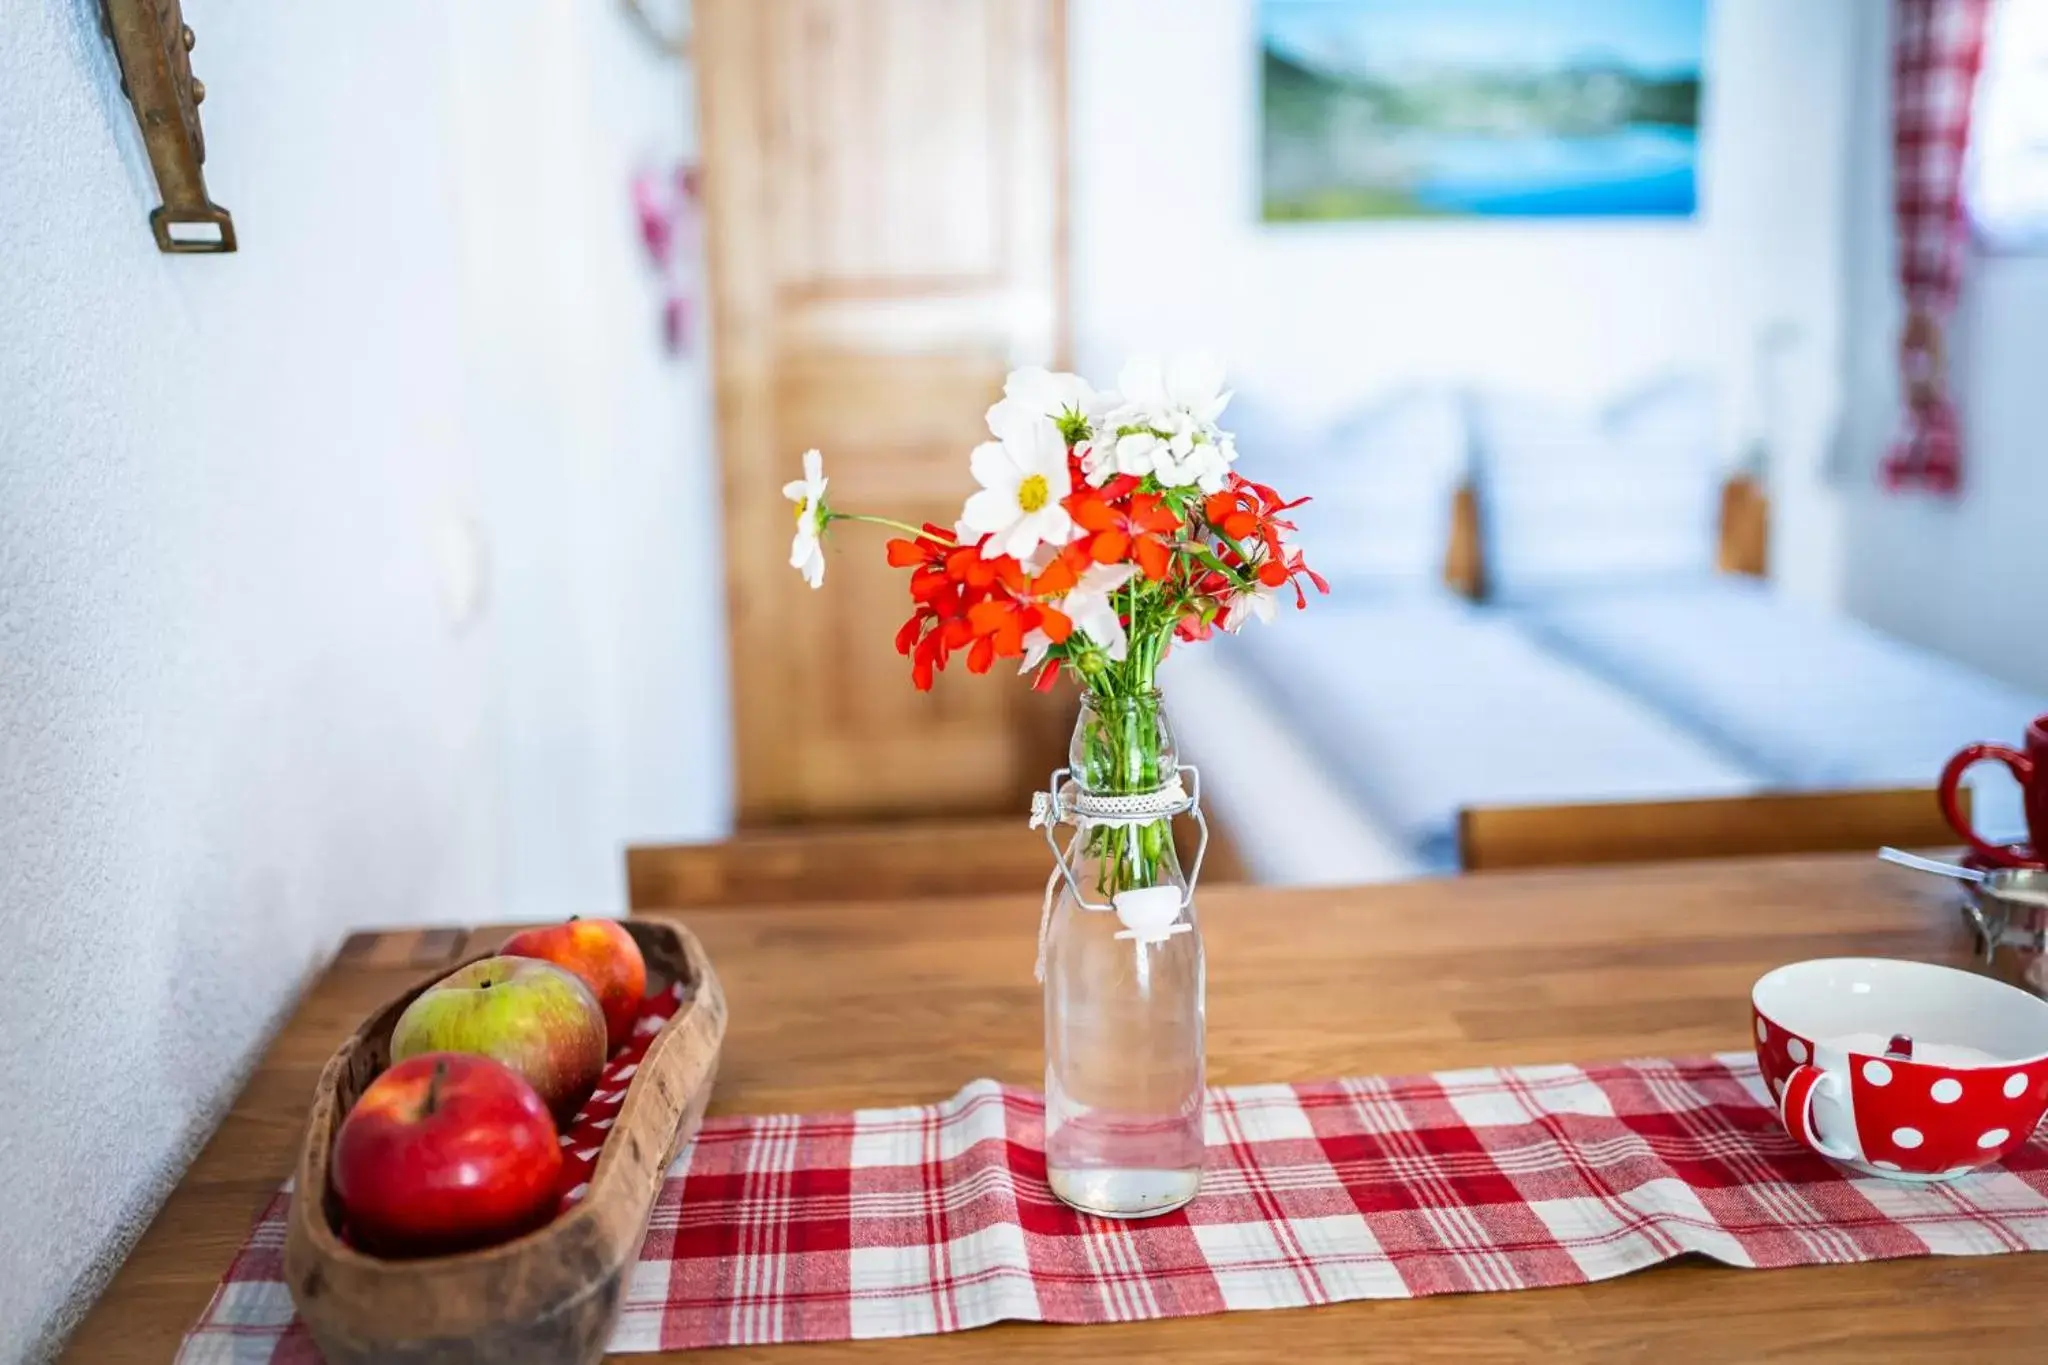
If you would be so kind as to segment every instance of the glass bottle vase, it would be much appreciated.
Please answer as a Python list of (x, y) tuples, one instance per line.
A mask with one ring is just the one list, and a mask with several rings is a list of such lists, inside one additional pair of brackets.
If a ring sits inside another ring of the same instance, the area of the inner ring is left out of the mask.
[(1173, 843), (1172, 816), (1193, 806), (1184, 796), (1173, 740), (1156, 690), (1132, 696), (1086, 696), (1070, 747), (1069, 789), (1055, 795), (1061, 816), (1074, 824), (1046, 934), (1044, 976), (1046, 1055), (1046, 1153), (1049, 1183), (1057, 1196), (1075, 1208), (1111, 1218), (1159, 1215), (1188, 1203), (1198, 1191), (1203, 1161), (1205, 963), (1195, 907)]

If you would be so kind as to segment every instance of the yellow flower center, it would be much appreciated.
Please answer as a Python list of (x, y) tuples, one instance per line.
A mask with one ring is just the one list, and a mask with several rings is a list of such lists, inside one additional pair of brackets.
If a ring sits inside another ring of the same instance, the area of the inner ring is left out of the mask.
[(1050, 499), (1050, 486), (1046, 477), (1039, 474), (1032, 474), (1021, 481), (1018, 487), (1017, 496), (1018, 505), (1025, 513), (1034, 513), (1042, 509)]
[(810, 505), (808, 499), (797, 499), (795, 505), (794, 519), (800, 526), (804, 521)]

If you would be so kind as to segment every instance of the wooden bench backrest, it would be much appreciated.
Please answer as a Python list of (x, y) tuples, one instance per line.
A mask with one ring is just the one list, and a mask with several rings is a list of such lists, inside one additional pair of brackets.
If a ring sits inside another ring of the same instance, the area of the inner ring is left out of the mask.
[(1469, 871), (1720, 857), (1868, 850), (1887, 844), (1921, 848), (1953, 845), (1958, 838), (1943, 819), (1932, 787), (1768, 794), (1657, 802), (1616, 802), (1544, 806), (1470, 807), (1459, 812), (1458, 841), (1462, 866)]
[[(885, 900), (1042, 892), (1054, 865), (1043, 832), (1029, 827), (1022, 811), (1015, 816), (848, 826), (807, 826), (749, 831), (715, 843), (628, 847), (627, 856), (629, 903), (632, 910)], [(1243, 867), (1227, 835), (1212, 818), (1210, 844), (1200, 885), (1213, 886), (1246, 880)], [(1183, 868), (1191, 868), (1194, 850), (1192, 825), (1183, 818), (1173, 824)]]
[(626, 851), (629, 903), (634, 910), (781, 903), (884, 900), (1040, 890), (1051, 868), (1050, 852), (1040, 831), (1030, 829), (1022, 816), (844, 826), (807, 826), (744, 832), (716, 843), (631, 847)]

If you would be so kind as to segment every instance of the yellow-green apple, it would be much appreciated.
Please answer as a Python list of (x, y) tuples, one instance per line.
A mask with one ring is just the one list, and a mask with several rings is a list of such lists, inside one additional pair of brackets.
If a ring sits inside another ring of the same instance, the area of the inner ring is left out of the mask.
[(549, 963), (525, 957), (496, 956), (476, 961), (433, 984), (404, 1010), (392, 1031), (391, 1050), (394, 1062), (429, 1052), (456, 1052), (488, 1057), (510, 1067), (537, 1090), (559, 1123), (566, 1125), (597, 1084), (607, 1053), (604, 1015), (594, 995), (573, 973)]
[(631, 933), (619, 921), (606, 919), (572, 919), (567, 923), (524, 930), (511, 936), (500, 949), (500, 954), (546, 960), (575, 973), (593, 992), (605, 1014), (609, 1047), (615, 1051), (628, 1040), (643, 1006), (648, 977), (643, 955)]
[(508, 1241), (546, 1222), (558, 1208), (563, 1161), (556, 1126), (539, 1094), (519, 1074), (488, 1058), (452, 1053), (428, 1053), (397, 1063), (368, 1085), (339, 1127), (333, 1148), (331, 1181), (353, 1243), (385, 1257), (442, 1254)]

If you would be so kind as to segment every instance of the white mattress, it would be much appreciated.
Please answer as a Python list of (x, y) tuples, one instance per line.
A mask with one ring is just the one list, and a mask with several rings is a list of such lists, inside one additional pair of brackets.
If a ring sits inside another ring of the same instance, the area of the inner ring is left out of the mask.
[(1716, 751), (1644, 703), (1541, 647), (1509, 621), (1439, 594), (1346, 601), (1341, 592), (1207, 648), (1252, 680), (1336, 782), (1432, 871), (1456, 867), (1456, 815), (1462, 806), (1665, 799), (1748, 793), (1770, 785), (1764, 773)]
[[(1882, 635), (1860, 623), (1787, 602), (1754, 580), (1718, 578), (1692, 585), (1583, 592), (1513, 609), (1535, 638), (1605, 679), (1649, 700), (1697, 734), (1785, 787), (1814, 788), (1933, 784), (1949, 755), (1970, 741), (1990, 738), (2017, 745), (2030, 719), (2048, 712), (2048, 697), (2033, 696)], [(1995, 840), (2025, 835), (2018, 788), (1999, 766), (1986, 764), (1972, 771), (1979, 829)]]

